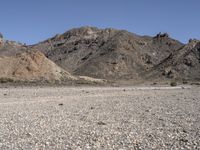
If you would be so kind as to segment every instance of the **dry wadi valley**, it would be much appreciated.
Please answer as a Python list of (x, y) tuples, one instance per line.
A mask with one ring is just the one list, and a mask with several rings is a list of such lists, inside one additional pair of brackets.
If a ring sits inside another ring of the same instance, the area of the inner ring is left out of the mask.
[(32, 45), (28, 45), (13, 41), (6, 40), (0, 33), (0, 150), (83, 150), (87, 149), (94, 150), (157, 150), (180, 149), (200, 150), (200, 41), (196, 39), (190, 39), (186, 44), (172, 38), (166, 33), (159, 33), (154, 36), (142, 35), (138, 35), (125, 30), (121, 30), (110, 28), (102, 29), (86, 26), (88, 27), (75, 28)]

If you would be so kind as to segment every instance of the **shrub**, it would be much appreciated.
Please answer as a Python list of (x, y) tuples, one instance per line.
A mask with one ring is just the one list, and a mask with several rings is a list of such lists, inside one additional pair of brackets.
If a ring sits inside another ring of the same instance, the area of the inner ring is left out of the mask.
[(14, 80), (10, 78), (3, 77), (1, 78), (0, 79), (0, 83), (3, 83), (14, 82)]
[(183, 81), (183, 84), (188, 84), (188, 82), (187, 81)]
[(177, 83), (174, 81), (169, 84), (172, 86), (177, 86)]

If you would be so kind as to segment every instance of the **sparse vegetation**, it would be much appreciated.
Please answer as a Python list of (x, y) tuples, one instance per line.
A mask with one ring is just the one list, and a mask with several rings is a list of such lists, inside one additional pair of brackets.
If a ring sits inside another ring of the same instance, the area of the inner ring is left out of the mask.
[(14, 80), (10, 78), (3, 77), (1, 78), (0, 79), (0, 83), (5, 83), (14, 82)]
[(185, 84), (188, 84), (188, 81), (184, 81), (181, 83)]

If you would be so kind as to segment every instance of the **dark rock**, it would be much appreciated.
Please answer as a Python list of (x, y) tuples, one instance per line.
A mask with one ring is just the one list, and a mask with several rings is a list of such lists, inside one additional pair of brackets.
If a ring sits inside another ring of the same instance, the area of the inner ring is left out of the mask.
[(98, 125), (106, 125), (106, 123), (101, 121), (97, 122)]

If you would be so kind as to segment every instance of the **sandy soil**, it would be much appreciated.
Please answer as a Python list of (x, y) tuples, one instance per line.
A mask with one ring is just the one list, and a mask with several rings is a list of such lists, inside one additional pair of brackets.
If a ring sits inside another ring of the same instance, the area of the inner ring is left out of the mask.
[(200, 87), (190, 87), (189, 86), (184, 88), (180, 87), (16, 87), (0, 88), (0, 150), (17, 149), (103, 149), (101, 150), (110, 149), (200, 149)]

